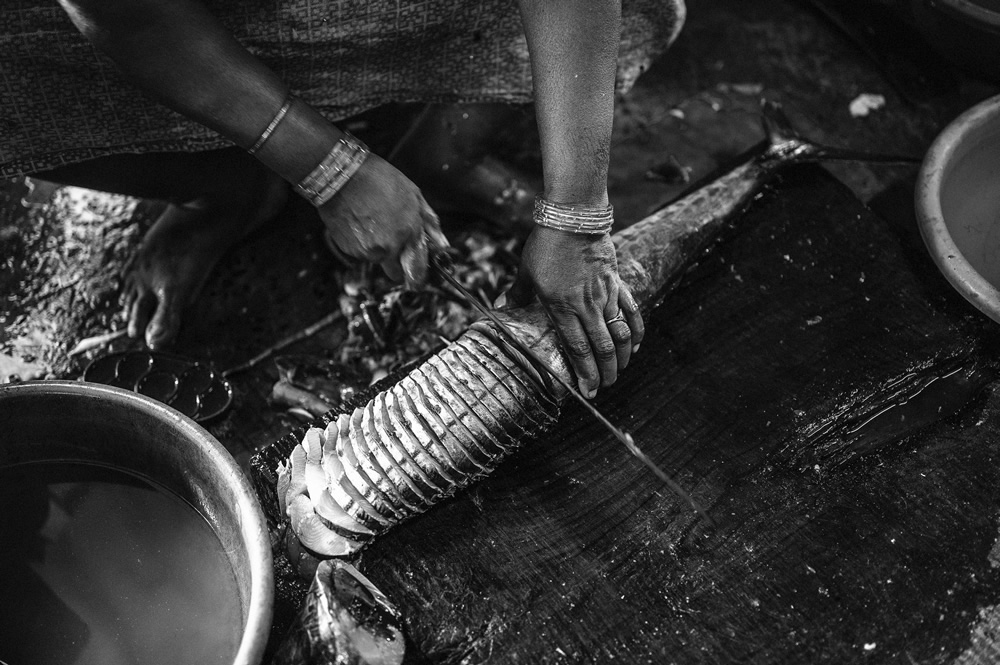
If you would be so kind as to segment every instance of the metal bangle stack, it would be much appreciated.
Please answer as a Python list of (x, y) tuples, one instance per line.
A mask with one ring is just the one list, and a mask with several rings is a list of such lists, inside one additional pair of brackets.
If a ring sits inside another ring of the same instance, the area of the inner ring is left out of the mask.
[[(346, 131), (317, 167), (296, 185), (295, 189), (315, 206), (320, 207), (330, 200), (358, 170), (365, 160), (369, 152), (366, 145)], [(265, 144), (288, 113), (294, 101), (292, 96), (288, 94), (280, 108), (256, 141), (247, 151), (251, 155), (255, 155)]]
[(365, 144), (346, 132), (343, 137), (337, 142), (320, 164), (294, 188), (315, 206), (320, 207), (330, 200), (358, 170), (365, 160), (369, 152)]
[(538, 225), (558, 230), (581, 234), (601, 235), (610, 232), (614, 222), (612, 206), (570, 205), (550, 202), (539, 196), (535, 201), (533, 220)]

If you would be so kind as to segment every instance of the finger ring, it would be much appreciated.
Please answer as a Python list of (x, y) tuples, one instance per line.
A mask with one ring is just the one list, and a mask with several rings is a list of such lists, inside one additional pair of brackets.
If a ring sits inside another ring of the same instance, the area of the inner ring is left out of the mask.
[(625, 322), (625, 317), (622, 311), (620, 310), (615, 316), (610, 319), (606, 320), (606, 324), (609, 326), (616, 322)]

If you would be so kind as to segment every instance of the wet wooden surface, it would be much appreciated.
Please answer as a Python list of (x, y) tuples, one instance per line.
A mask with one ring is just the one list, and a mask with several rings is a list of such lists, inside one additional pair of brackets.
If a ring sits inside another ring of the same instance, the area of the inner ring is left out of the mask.
[[(453, 663), (647, 662), (652, 663), (991, 662), (980, 648), (995, 626), (1000, 598), (997, 468), (1000, 398), (989, 367), (998, 334), (930, 272), (923, 256), (909, 254), (889, 226), (822, 171), (809, 167), (790, 172), (741, 221), (742, 230), (722, 244), (649, 319), (647, 340), (619, 385), (598, 397), (598, 406), (622, 426), (707, 509), (715, 525), (705, 524), (576, 406), (568, 406), (557, 429), (522, 450), (473, 490), (388, 535), (362, 556), (360, 567), (404, 611), (411, 640), (410, 662)], [(921, 398), (891, 398), (900, 381), (951, 374), (957, 366), (972, 379), (947, 381)], [(816, 422), (845, 421), (851, 416), (855, 426), (812, 437)], [(812, 455), (835, 438), (841, 445), (825, 456)], [(871, 419), (888, 407), (891, 421)]]

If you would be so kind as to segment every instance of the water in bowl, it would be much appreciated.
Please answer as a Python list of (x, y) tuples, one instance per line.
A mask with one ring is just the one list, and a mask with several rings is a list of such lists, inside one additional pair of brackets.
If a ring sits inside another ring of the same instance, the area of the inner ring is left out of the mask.
[(221, 542), (201, 514), (179, 498), (147, 480), (121, 470), (86, 464), (60, 463), (23, 464), (0, 469), (0, 660), (10, 665), (84, 664), (116, 665), (128, 663), (183, 665), (232, 662), (240, 640), (242, 613), (235, 577)]
[(996, 288), (1000, 288), (1000, 186), (1000, 131), (979, 138), (972, 146), (959, 156), (943, 180), (941, 188), (941, 208), (945, 222), (955, 244), (972, 267)]

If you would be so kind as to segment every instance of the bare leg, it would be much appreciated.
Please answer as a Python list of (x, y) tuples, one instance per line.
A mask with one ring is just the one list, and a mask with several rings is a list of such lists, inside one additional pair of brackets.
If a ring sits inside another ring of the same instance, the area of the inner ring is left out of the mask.
[(390, 160), (423, 189), (430, 203), (440, 211), (457, 210), (478, 215), (508, 230), (525, 230), (530, 224), (534, 197), (540, 186), (541, 176), (518, 169), (495, 156), (496, 136), (527, 112), (525, 108), (499, 104), (433, 105), (412, 133), (412, 137), (399, 146), (398, 153)]
[(238, 149), (226, 149), (200, 153), (165, 153), (109, 157), (36, 175), (41, 179), (144, 198), (164, 199), (170, 202), (144, 238), (127, 276), (123, 297), (127, 312), (129, 334), (133, 337), (144, 337), (150, 348), (159, 348), (173, 340), (179, 330), (182, 309), (195, 298), (213, 268), (226, 251), (252, 231), (276, 216), (287, 200), (288, 189), (284, 182)]

